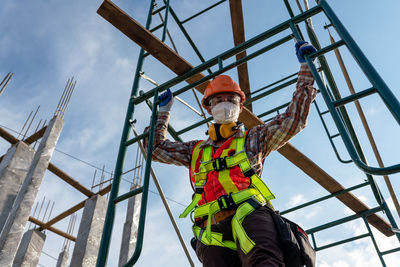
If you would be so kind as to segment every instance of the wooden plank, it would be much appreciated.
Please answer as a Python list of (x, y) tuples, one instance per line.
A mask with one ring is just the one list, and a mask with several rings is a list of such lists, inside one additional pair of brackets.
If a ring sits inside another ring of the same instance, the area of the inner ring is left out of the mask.
[[(245, 35), (243, 13), (242, 4), (242, 0), (229, 0), (230, 7), (231, 21), (234, 40), (234, 46), (236, 46), (244, 42), (245, 42)], [(239, 85), (243, 92), (247, 95), (250, 93), (249, 75), (248, 72), (247, 62), (246, 62), (238, 66), (237, 67), (238, 76), (239, 80)], [(247, 55), (246, 51), (242, 51), (242, 52), (236, 55), (236, 60), (239, 60)], [(252, 112), (252, 105), (250, 102), (246, 107)]]
[[(173, 71), (179, 75), (184, 73), (193, 68), (189, 63), (164, 44), (159, 39), (120, 9), (116, 5), (109, 1), (105, 0), (97, 12), (133, 41), (138, 40), (137, 44), (154, 56)], [(316, 181), (323, 187), (332, 193), (345, 189), (337, 181), (326, 173), (313, 162), (289, 143), (288, 143), (277, 151)], [(359, 212), (369, 208), (349, 192), (337, 197), (337, 198), (354, 211)], [(248, 129), (264, 123), (264, 122), (249, 110), (244, 108), (238, 119), (243, 122)], [(389, 224), (382, 218), (374, 214), (367, 217), (369, 222), (380, 231), (388, 237), (394, 233), (388, 230)], [(205, 76), (200, 74), (187, 80), (187, 82), (191, 83)], [(204, 92), (206, 83), (204, 83), (195, 88), (202, 93)]]
[(116, 5), (112, 1), (105, 0), (96, 12), (100, 15), (123, 33), (129, 38), (150, 53), (161, 62), (169, 67), (173, 71), (178, 74), (185, 73), (193, 67), (190, 64), (178, 55), (171, 49), (165, 45), (160, 46), (161, 41), (147, 30), (143, 26), (133, 19)]
[[(284, 146), (278, 150), (283, 156), (298, 167), (315, 181), (323, 187), (330, 193), (335, 193), (345, 189), (345, 188), (327, 173), (317, 165), (298, 150), (292, 145), (288, 143)], [(338, 196), (337, 197), (340, 201), (356, 213), (360, 213), (369, 209), (370, 208), (350, 192), (349, 192)], [(369, 223), (380, 231), (387, 236), (391, 236), (395, 234), (391, 230), (391, 225), (387, 222), (381, 217), (376, 214), (372, 214), (366, 217)]]
[(12, 144), (15, 144), (20, 141), (11, 134), (7, 131), (1, 127), (0, 128), (0, 136), (7, 141)]
[[(58, 215), (53, 218), (46, 223), (40, 226), (39, 231), (41, 231), (45, 229), (49, 229), (51, 226), (52, 225), (60, 221), (70, 215), (83, 208), (87, 199), (83, 201), (82, 201), (74, 206), (65, 211)], [(96, 193), (96, 195), (98, 194), (100, 195), (104, 195), (110, 191), (111, 189), (111, 184), (108, 186)]]
[(56, 175), (70, 185), (85, 195), (89, 197), (94, 196), (95, 194), (81, 184), (66, 173), (51, 163), (49, 163), (48, 170), (52, 172), (52, 173)]
[(39, 139), (43, 136), (47, 128), (47, 126), (45, 126), (38, 131), (24, 140), (22, 141), (29, 145), (33, 143)]
[[(75, 242), (77, 238), (56, 228), (52, 227), (49, 227), (45, 229), (47, 229), (57, 234), (70, 240)], [(41, 227), (41, 226), (45, 225), (43, 224), (45, 223), (33, 217), (29, 216), (29, 221)], [(39, 231), (41, 231), (40, 229)]]

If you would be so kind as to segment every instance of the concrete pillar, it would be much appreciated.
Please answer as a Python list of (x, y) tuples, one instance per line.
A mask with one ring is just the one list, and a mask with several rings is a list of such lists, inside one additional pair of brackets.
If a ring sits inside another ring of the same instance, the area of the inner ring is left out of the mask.
[(95, 195), (86, 201), (81, 220), (71, 260), (70, 267), (79, 267), (83, 266), (88, 267), (95, 266), (100, 245), (107, 207), (107, 200), (103, 197), (99, 195)]
[(68, 250), (64, 248), (62, 252), (60, 252), (57, 263), (56, 267), (67, 267), (68, 260), (69, 258), (69, 254)]
[(63, 120), (55, 116), (50, 122), (43, 136), (37, 151), (34, 156), (26, 177), (15, 200), (11, 211), (8, 217), (0, 235), (0, 266), (2, 267), (11, 266), (21, 239), (25, 227), (27, 222), (38, 191), (59, 137), (63, 124)]
[[(124, 265), (132, 256), (134, 252), (135, 247), (136, 247), (139, 219), (141, 203), (141, 198), (142, 200), (141, 194), (129, 198), (128, 203), (126, 218), (123, 229), (122, 234), (122, 238), (119, 259), (119, 266)], [(131, 190), (138, 188), (140, 186), (136, 186), (131, 188)]]
[(23, 181), (26, 176), (34, 155), (34, 150), (26, 144), (22, 142), (18, 142), (18, 143), (14, 145), (8, 150), (0, 164), (0, 233), (12, 208), (12, 206)]
[(17, 252), (14, 260), (13, 267), (28, 266), (37, 266), (44, 244), (46, 237), (44, 233), (34, 229), (29, 230), (24, 234)]

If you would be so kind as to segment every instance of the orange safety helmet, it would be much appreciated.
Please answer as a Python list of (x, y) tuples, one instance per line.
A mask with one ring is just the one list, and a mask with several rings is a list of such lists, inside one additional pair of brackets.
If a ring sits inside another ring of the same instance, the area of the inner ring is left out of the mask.
[(207, 86), (202, 100), (202, 105), (205, 109), (209, 104), (208, 99), (209, 97), (219, 93), (230, 92), (235, 93), (239, 95), (241, 99), (241, 103), (242, 103), (246, 100), (245, 95), (236, 82), (230, 77), (226, 75), (219, 75), (214, 78)]

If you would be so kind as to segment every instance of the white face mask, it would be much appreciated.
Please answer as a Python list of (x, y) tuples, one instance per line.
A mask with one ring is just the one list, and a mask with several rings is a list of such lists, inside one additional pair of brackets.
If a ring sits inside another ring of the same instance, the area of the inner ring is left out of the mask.
[(223, 124), (227, 124), (232, 122), (236, 122), (238, 119), (240, 111), (240, 106), (234, 104), (230, 102), (221, 102), (217, 104), (211, 109), (211, 113), (216, 123)]

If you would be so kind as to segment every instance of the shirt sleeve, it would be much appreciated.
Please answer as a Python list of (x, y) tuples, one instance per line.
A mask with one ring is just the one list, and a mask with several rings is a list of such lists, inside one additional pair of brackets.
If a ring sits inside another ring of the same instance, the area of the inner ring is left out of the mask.
[[(194, 140), (194, 141), (185, 142), (173, 141), (168, 140), (166, 137), (170, 115), (170, 112), (159, 112), (157, 120), (152, 155), (152, 159), (158, 162), (169, 164), (172, 164), (189, 168), (190, 164), (192, 151), (195, 145), (198, 141)], [(144, 146), (147, 147), (148, 145), (148, 138), (144, 138)], [(148, 132), (148, 127), (144, 130)]]
[(307, 117), (309, 113), (311, 103), (316, 98), (316, 90), (313, 86), (314, 78), (307, 64), (301, 64), (295, 91), (291, 101), (285, 112), (276, 116), (273, 120), (266, 124), (255, 126), (249, 130), (246, 140), (246, 144), (249, 150), (255, 154), (260, 154), (263, 159), (271, 152), (278, 149), (288, 142), (290, 139), (303, 129), (304, 129), (307, 123)]

